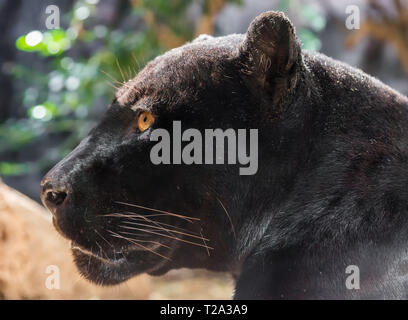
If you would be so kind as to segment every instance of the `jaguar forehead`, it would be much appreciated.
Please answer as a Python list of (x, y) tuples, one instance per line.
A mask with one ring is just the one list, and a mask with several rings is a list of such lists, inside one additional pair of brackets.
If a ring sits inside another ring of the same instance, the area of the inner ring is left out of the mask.
[[(189, 84), (208, 81), (208, 71), (213, 68), (214, 61), (222, 61), (237, 55), (237, 48), (243, 39), (243, 35), (237, 34), (215, 38), (210, 38), (204, 41), (194, 41), (173, 49), (156, 58), (147, 64), (145, 68), (134, 78), (126, 82), (122, 86), (116, 93), (116, 98), (120, 105), (134, 107), (131, 103), (146, 95), (151, 95), (155, 93), (165, 96), (172, 98), (176, 98), (177, 92), (170, 92), (172, 87), (182, 88), (184, 85), (180, 83)], [(221, 72), (210, 72), (211, 76), (215, 79), (222, 76)], [(206, 72), (201, 72), (204, 67)], [(182, 73), (183, 77), (178, 76)]]

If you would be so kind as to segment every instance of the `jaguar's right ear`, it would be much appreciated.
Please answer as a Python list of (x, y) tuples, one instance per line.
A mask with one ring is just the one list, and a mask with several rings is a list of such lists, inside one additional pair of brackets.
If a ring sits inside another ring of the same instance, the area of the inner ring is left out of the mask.
[(281, 101), (289, 90), (295, 87), (297, 81), (300, 61), (300, 46), (296, 38), (294, 27), (286, 16), (280, 12), (269, 11), (260, 15), (250, 24), (244, 40), (239, 49), (239, 57), (245, 79), (248, 86), (258, 94), (265, 96), (265, 95), (275, 103)]

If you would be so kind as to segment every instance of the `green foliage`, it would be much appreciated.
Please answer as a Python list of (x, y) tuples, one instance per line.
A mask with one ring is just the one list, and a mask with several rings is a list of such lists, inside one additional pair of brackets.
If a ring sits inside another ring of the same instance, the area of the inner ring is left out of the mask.
[(44, 56), (59, 55), (70, 48), (71, 44), (71, 40), (65, 31), (61, 29), (57, 29), (42, 33), (38, 31), (30, 32), (29, 34), (20, 36), (16, 42), (16, 47), (20, 50), (28, 52), (37, 52)]
[(326, 21), (324, 17), (320, 15), (318, 11), (313, 6), (307, 5), (301, 6), (300, 14), (307, 22), (310, 28), (303, 28), (298, 32), (298, 36), (301, 41), (303, 45), (303, 48), (312, 51), (319, 51), (321, 47), (321, 42), (315, 32), (319, 32), (323, 30), (326, 25)]
[(0, 175), (8, 176), (15, 175), (20, 175), (27, 172), (28, 170), (28, 165), (25, 163), (16, 163), (4, 162), (0, 162)]
[[(0, 162), (0, 175), (22, 175), (32, 170), (43, 170), (65, 155), (84, 137), (95, 123), (91, 114), (94, 109), (100, 110), (107, 107), (114, 96), (114, 90), (109, 84), (116, 86), (132, 77), (149, 60), (168, 49), (168, 43), (163, 44), (163, 30), (152, 26), (162, 26), (173, 36), (183, 42), (191, 40), (195, 34), (194, 22), (187, 19), (187, 10), (194, 1), (203, 6), (203, 12), (208, 1), (188, 0), (139, 0), (136, 7), (133, 1), (129, 1), (129, 10), (125, 13), (130, 15), (135, 27), (127, 31), (120, 27), (113, 29), (95, 22), (98, 15), (98, 6), (91, 1), (77, 0), (70, 11), (62, 17), (68, 28), (45, 31), (32, 31), (16, 39), (16, 47), (28, 55), (38, 55), (47, 61), (49, 71), (38, 71), (26, 65), (15, 65), (12, 69), (12, 73), (22, 88), (21, 103), (26, 116), (20, 119), (10, 119), (0, 125), (0, 154), (20, 151), (26, 148), (36, 148), (46, 136), (59, 136), (63, 142), (54, 147), (50, 147), (39, 159), (30, 159), (30, 163), (20, 163)], [(321, 44), (315, 33), (324, 28), (325, 22), (312, 7), (301, 6), (301, 16), (310, 22), (310, 28), (302, 28), (299, 33), (305, 48), (318, 50)], [(281, 10), (286, 11), (298, 5), (296, 0), (282, 0), (280, 6)], [(240, 4), (243, 0), (228, 0), (234, 4)], [(81, 52), (90, 52), (86, 56)], [(149, 24), (153, 16), (154, 22)]]

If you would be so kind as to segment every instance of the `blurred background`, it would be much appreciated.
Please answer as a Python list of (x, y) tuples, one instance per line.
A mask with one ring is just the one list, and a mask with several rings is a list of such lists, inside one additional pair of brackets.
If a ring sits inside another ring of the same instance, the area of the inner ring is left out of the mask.
[[(360, 68), (403, 93), (408, 95), (408, 0), (177, 0), (36, 0), (0, 0), (0, 122), (0, 175), (2, 182), (39, 202), (39, 184), (42, 176), (56, 163), (72, 150), (96, 123), (113, 99), (116, 85), (133, 77), (149, 60), (171, 48), (177, 47), (203, 33), (217, 35), (245, 32), (252, 19), (262, 12), (269, 10), (283, 10), (295, 25), (304, 49), (320, 52)], [(155, 280), (153, 286), (159, 286), (152, 298), (187, 298), (199, 290), (204, 296), (199, 297), (230, 298), (232, 290), (232, 280), (222, 275), (197, 273), (183, 270)], [(47, 29), (46, 22), (51, 13), (46, 10), (51, 4), (59, 10), (59, 28)], [(350, 6), (356, 6), (359, 11), (360, 24), (358, 29), (346, 28), (346, 20), (351, 15)], [(175, 286), (183, 278), (185, 287)]]

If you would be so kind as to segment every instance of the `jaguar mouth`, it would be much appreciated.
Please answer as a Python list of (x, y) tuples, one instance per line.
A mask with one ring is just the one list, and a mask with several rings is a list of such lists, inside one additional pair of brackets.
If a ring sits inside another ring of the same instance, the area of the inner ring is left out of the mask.
[(149, 256), (146, 251), (137, 246), (124, 248), (117, 250), (102, 250), (97, 251), (89, 250), (81, 246), (74, 242), (71, 242), (71, 249), (75, 263), (81, 275), (88, 280), (96, 284), (103, 285), (115, 285), (123, 282), (134, 276), (142, 273), (161, 274), (161, 269), (166, 270), (162, 268), (167, 263), (163, 259), (159, 260), (155, 257)]
[(71, 249), (74, 253), (76, 251), (80, 253), (100, 260), (106, 263), (116, 263), (116, 262), (126, 258), (130, 252), (135, 251), (142, 251), (144, 250), (137, 246), (132, 246), (120, 249), (120, 250), (115, 249), (107, 250), (102, 249), (102, 247), (99, 248), (99, 251), (92, 251), (85, 248), (81, 246), (77, 243), (71, 240)]

